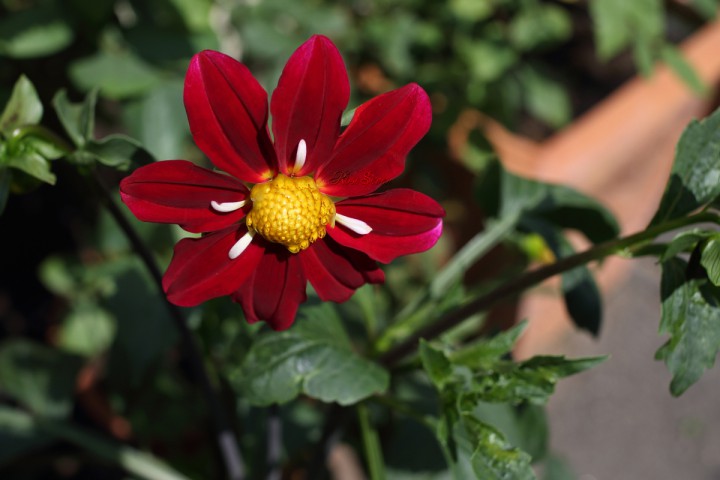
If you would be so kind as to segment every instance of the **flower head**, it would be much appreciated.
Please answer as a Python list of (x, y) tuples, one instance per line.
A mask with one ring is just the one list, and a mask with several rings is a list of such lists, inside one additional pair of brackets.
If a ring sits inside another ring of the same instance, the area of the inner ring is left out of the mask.
[[(267, 94), (242, 63), (214, 50), (201, 52), (192, 59), (185, 79), (184, 100), (193, 140), (222, 173), (200, 168), (185, 160), (168, 160), (141, 167), (121, 182), (121, 198), (140, 220), (178, 224), (188, 232), (202, 233), (202, 237), (181, 239), (175, 247), (173, 258), (162, 281), (169, 301), (180, 306), (194, 306), (212, 298), (228, 295), (241, 304), (248, 322), (267, 321), (277, 331), (291, 326), (299, 304), (306, 300), (306, 284), (309, 280), (322, 301), (345, 302), (360, 285), (385, 281), (376, 261), (386, 263), (401, 255), (424, 251), (434, 245), (441, 234), (443, 210), (433, 199), (410, 189), (393, 189), (377, 194), (374, 190), (401, 174), (407, 153), (429, 129), (431, 118), (428, 96), (414, 83), (377, 97), (358, 107), (350, 124), (341, 132), (341, 116), (349, 101), (350, 88), (342, 57), (329, 39), (315, 35), (296, 50), (285, 67), (268, 108)], [(269, 112), (272, 116), (272, 141), (267, 128)]]

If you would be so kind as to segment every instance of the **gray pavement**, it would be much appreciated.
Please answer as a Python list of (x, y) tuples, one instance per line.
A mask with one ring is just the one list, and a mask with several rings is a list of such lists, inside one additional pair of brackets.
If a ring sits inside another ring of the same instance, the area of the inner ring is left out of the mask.
[(660, 312), (659, 295), (660, 268), (650, 259), (637, 261), (627, 282), (605, 297), (604, 328), (598, 341), (582, 333), (571, 335), (564, 344), (563, 353), (572, 356), (610, 354), (611, 358), (602, 365), (590, 371), (562, 381), (548, 406), (550, 420), (552, 448), (570, 464), (580, 480), (703, 480), (720, 479), (720, 365), (709, 372), (680, 398), (671, 397), (668, 387), (670, 376), (664, 364), (654, 360), (654, 352), (666, 340), (657, 333)]

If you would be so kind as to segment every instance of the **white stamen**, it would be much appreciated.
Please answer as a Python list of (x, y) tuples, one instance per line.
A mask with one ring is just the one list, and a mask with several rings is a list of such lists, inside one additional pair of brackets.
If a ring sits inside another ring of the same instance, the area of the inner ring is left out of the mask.
[(249, 246), (253, 239), (255, 232), (249, 229), (248, 232), (236, 242), (230, 250), (228, 254), (229, 258), (233, 260), (240, 256), (248, 246)]
[(363, 235), (370, 233), (373, 229), (366, 223), (358, 219), (353, 218), (336, 213), (335, 216), (335, 220), (339, 223), (343, 225), (358, 234)]
[(306, 158), (307, 152), (307, 146), (305, 140), (301, 139), (298, 145), (295, 163), (293, 169), (296, 173), (304, 166)]
[(241, 208), (246, 204), (246, 200), (235, 202), (226, 202), (220, 203), (213, 200), (211, 203), (211, 207), (216, 211), (225, 213), (235, 211)]

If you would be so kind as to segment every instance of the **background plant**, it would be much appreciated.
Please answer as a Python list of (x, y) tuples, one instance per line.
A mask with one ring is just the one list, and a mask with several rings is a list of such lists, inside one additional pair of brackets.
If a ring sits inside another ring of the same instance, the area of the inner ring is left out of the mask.
[[(588, 37), (593, 37), (601, 61), (628, 51), (640, 70), (650, 74), (654, 60), (664, 59), (696, 89), (704, 89), (665, 37), (667, 17), (687, 33), (716, 11), (715, 0), (695, 0), (692, 10), (674, 5), (668, 11), (659, 0), (590, 2), (429, 0), (326, 2), (248, 2), (179, 0), (70, 2), (4, 0), (0, 5), (0, 203), (3, 249), (0, 286), (5, 304), (0, 331), (0, 472), (9, 478), (59, 478), (56, 458), (73, 457), (78, 477), (201, 478), (257, 478), (301, 471), (309, 478), (322, 477), (326, 448), (341, 439), (360, 451), (371, 478), (405, 478), (421, 470), (429, 478), (528, 478), (547, 457), (547, 430), (542, 407), (559, 379), (591, 367), (602, 360), (541, 357), (515, 363), (510, 352), (524, 325), (502, 332), (485, 320), (489, 308), (558, 273), (568, 309), (578, 326), (596, 335), (601, 325), (599, 293), (586, 264), (613, 254), (656, 256), (662, 264), (660, 332), (670, 337), (657, 353), (672, 373), (671, 393), (681, 395), (714, 362), (720, 342), (717, 325), (720, 245), (715, 225), (720, 171), (718, 114), (690, 125), (680, 141), (672, 175), (658, 212), (646, 231), (620, 239), (613, 216), (593, 200), (563, 186), (541, 184), (503, 171), (484, 140), (471, 135), (460, 158), (449, 158), (448, 132), (467, 108), (478, 109), (538, 138), (561, 126), (629, 74), (629, 70), (592, 77), (590, 68), (556, 66), (569, 59), (590, 56)], [(266, 86), (273, 85), (289, 53), (312, 33), (324, 33), (337, 42), (358, 86), (350, 106), (391, 87), (415, 80), (430, 93), (435, 111), (432, 130), (412, 154), (403, 180), (451, 206), (444, 242), (432, 251), (388, 266), (386, 287), (363, 287), (346, 305), (307, 303), (293, 329), (279, 334), (245, 324), (238, 307), (222, 299), (183, 312), (167, 304), (155, 283), (181, 233), (170, 227), (136, 223), (118, 207), (115, 184), (131, 169), (156, 159), (185, 158), (206, 162), (190, 142), (182, 102), (182, 80), (190, 55), (206, 47), (240, 56)], [(466, 276), (467, 270), (501, 243), (519, 252), (489, 280)], [(562, 232), (578, 229), (594, 246), (576, 255)], [(526, 272), (528, 264), (549, 249), (558, 261)], [(671, 242), (656, 242), (659, 234), (681, 229)]]

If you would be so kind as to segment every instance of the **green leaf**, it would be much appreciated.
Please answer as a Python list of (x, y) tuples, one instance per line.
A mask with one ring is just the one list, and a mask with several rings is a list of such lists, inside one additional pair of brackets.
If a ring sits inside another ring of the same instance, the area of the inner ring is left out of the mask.
[(499, 403), (478, 402), (472, 412), (475, 417), (502, 432), (507, 439), (509, 443), (528, 453), (533, 459), (534, 464), (546, 456), (549, 442), (549, 431), (547, 417), (545, 413), (545, 407), (531, 404), (521, 404), (517, 406)]
[(351, 109), (344, 112), (341, 118), (341, 126), (344, 127), (348, 126), (352, 120), (354, 116), (357, 109), (357, 107), (352, 109)]
[(661, 287), (662, 313), (659, 332), (670, 334), (670, 339), (656, 353), (656, 359), (663, 360), (673, 376), (670, 386), (671, 393), (675, 396), (679, 396), (700, 378), (705, 370), (713, 366), (720, 346), (720, 292), (717, 288), (709, 285), (705, 279), (687, 279), (685, 272), (688, 264), (682, 260), (675, 258), (663, 263)]
[(572, 115), (571, 103), (564, 86), (551, 78), (530, 67), (526, 67), (520, 73), (520, 78), (522, 83), (526, 106), (530, 113), (553, 128), (559, 128), (568, 123)]
[(43, 106), (33, 85), (23, 74), (17, 81), (14, 86), (9, 100), (0, 118), (0, 132), (8, 136), (13, 129), (27, 125), (33, 125), (39, 123), (43, 114)]
[(662, 263), (676, 256), (681, 253), (688, 253), (694, 249), (699, 242), (709, 237), (713, 236), (716, 232), (711, 232), (698, 229), (693, 229), (693, 230), (682, 232), (676, 235), (666, 248), (659, 260)]
[(702, 121), (692, 121), (683, 133), (677, 145), (676, 154), (669, 181), (658, 209), (650, 225), (655, 225), (671, 219), (681, 217), (714, 200), (720, 193), (720, 109)]
[(530, 480), (535, 478), (531, 465), (531, 457), (526, 453), (512, 446), (499, 431), (470, 415), (466, 413), (463, 417), (459, 428), (466, 430), (466, 434), (475, 444), (475, 449), (471, 457), (471, 461), (474, 473), (478, 479), (489, 480)]
[(708, 87), (699, 76), (697, 72), (687, 61), (678, 49), (671, 45), (664, 45), (661, 51), (661, 58), (694, 92), (700, 95), (707, 95), (709, 91)]
[(433, 383), (439, 390), (443, 389), (446, 383), (452, 379), (453, 373), (452, 365), (444, 353), (440, 350), (435, 348), (423, 339), (421, 339), (419, 352), (422, 364), (424, 369)]
[(353, 404), (373, 394), (384, 392), (388, 387), (389, 377), (388, 372), (376, 364), (355, 353), (339, 318), (331, 305), (324, 303), (319, 306), (305, 308), (293, 327), (286, 331), (262, 334), (253, 344), (242, 366), (233, 379), (242, 390), (247, 400), (256, 405), (265, 405), (288, 402), (301, 393), (326, 402), (336, 402), (342, 405)]
[(513, 49), (506, 45), (483, 40), (469, 40), (465, 37), (458, 37), (456, 48), (460, 59), (464, 61), (469, 73), (473, 79), (486, 83), (496, 80), (500, 77), (511, 67), (517, 62), (518, 58), (517, 53)]
[(0, 404), (0, 467), (14, 459), (14, 458), (45, 446), (53, 441), (53, 437), (36, 429), (32, 417), (23, 411)]
[(40, 154), (31, 151), (27, 151), (16, 156), (11, 156), (6, 165), (24, 172), (29, 175), (51, 185), (56, 184), (56, 176), (51, 172), (49, 161)]
[(506, 216), (520, 214), (521, 218), (520, 223), (530, 224), (538, 220), (561, 229), (574, 229), (581, 232), (594, 243), (605, 241), (615, 238), (619, 232), (619, 227), (612, 214), (597, 201), (566, 186), (543, 183), (518, 176), (507, 171), (496, 161), (479, 185), (477, 190), (486, 196), (480, 200), (493, 211), (493, 204), (497, 205), (497, 215), (502, 218)]
[(23, 339), (14, 339), (3, 342), (0, 346), (0, 384), (4, 393), (13, 398), (28, 409), (37, 414), (50, 417), (64, 417), (70, 413), (75, 386), (75, 378), (82, 362), (78, 357)]
[(114, 317), (100, 307), (91, 303), (77, 305), (65, 318), (58, 332), (58, 346), (66, 351), (80, 355), (91, 357), (95, 356), (107, 350), (114, 338), (116, 327)]
[(492, 15), (495, 7), (492, 0), (450, 0), (448, 4), (449, 10), (460, 20), (464, 21), (477, 22), (485, 19)]
[(572, 33), (572, 22), (565, 9), (554, 5), (536, 3), (530, 8), (524, 8), (515, 16), (510, 24), (508, 33), (510, 40), (515, 47), (523, 51), (554, 44), (566, 40)]
[(635, 43), (636, 39), (640, 38), (646, 41), (662, 38), (664, 20), (663, 15), (663, 6), (661, 0), (590, 0), (590, 13), (595, 26), (595, 41), (600, 58), (606, 60), (616, 55), (623, 49)]
[(136, 116), (132, 124), (137, 125), (132, 133), (156, 158), (165, 159), (182, 158), (186, 139), (190, 134), (183, 102), (183, 81), (179, 79), (173, 81), (163, 82), (146, 95), (138, 105), (135, 112)]
[[(586, 330), (593, 335), (598, 336), (602, 320), (602, 302), (599, 289), (590, 271), (587, 266), (580, 266), (568, 271), (563, 272), (561, 277), (562, 281), (561, 286), (567, 310), (572, 320), (578, 327)], [(541, 234), (558, 259), (568, 257), (574, 254), (575, 250), (559, 229), (536, 222), (534, 230)]]
[(90, 155), (96, 160), (104, 165), (124, 170), (130, 167), (130, 165), (145, 165), (155, 161), (139, 142), (132, 138), (121, 134), (113, 134), (107, 136), (100, 140), (92, 140), (88, 142), (83, 151)]
[(516, 405), (524, 402), (528, 402), (538, 405), (544, 404), (553, 392), (556, 384), (560, 379), (586, 370), (604, 361), (607, 357), (595, 357), (576, 359), (567, 359), (561, 356), (538, 356), (520, 363), (505, 361), (496, 362), (492, 367), (475, 373), (471, 383), (466, 388), (462, 401), (466, 404), (474, 404), (478, 401), (507, 403)]
[(720, 286), (720, 235), (716, 234), (709, 238), (709, 239), (702, 249), (701, 260), (701, 264), (706, 270), (709, 280), (716, 286)]
[(148, 373), (162, 358), (165, 353), (176, 343), (178, 334), (162, 298), (148, 275), (143, 265), (136, 258), (117, 264), (115, 272), (103, 272), (110, 279), (105, 279), (99, 274), (95, 284), (105, 280), (113, 282), (113, 293), (105, 302), (105, 308), (116, 317), (117, 332), (111, 348), (107, 367), (109, 380), (116, 383), (116, 388), (137, 388), (141, 386)]
[(471, 368), (487, 368), (502, 357), (510, 352), (517, 341), (528, 325), (528, 321), (522, 321), (517, 325), (505, 331), (488, 338), (481, 338), (454, 352), (449, 356), (453, 364), (467, 366)]
[(102, 95), (112, 99), (123, 99), (139, 95), (147, 92), (160, 83), (161, 78), (154, 68), (129, 53), (99, 53), (94, 56), (85, 58), (72, 63), (69, 70), (70, 77), (80, 89), (87, 91), (99, 88)]
[(16, 58), (31, 58), (49, 55), (64, 49), (72, 42), (74, 36), (72, 27), (55, 8), (42, 6), (35, 6), (16, 13), (6, 14), (0, 22), (0, 54)]
[(712, 20), (716, 17), (718, 10), (718, 4), (717, 0), (691, 0), (691, 3), (696, 10), (708, 20)]
[(95, 107), (97, 99), (97, 90), (92, 90), (85, 98), (83, 102), (78, 103), (70, 102), (66, 90), (60, 90), (51, 101), (60, 120), (68, 135), (75, 145), (80, 148), (93, 138), (94, 127)]

